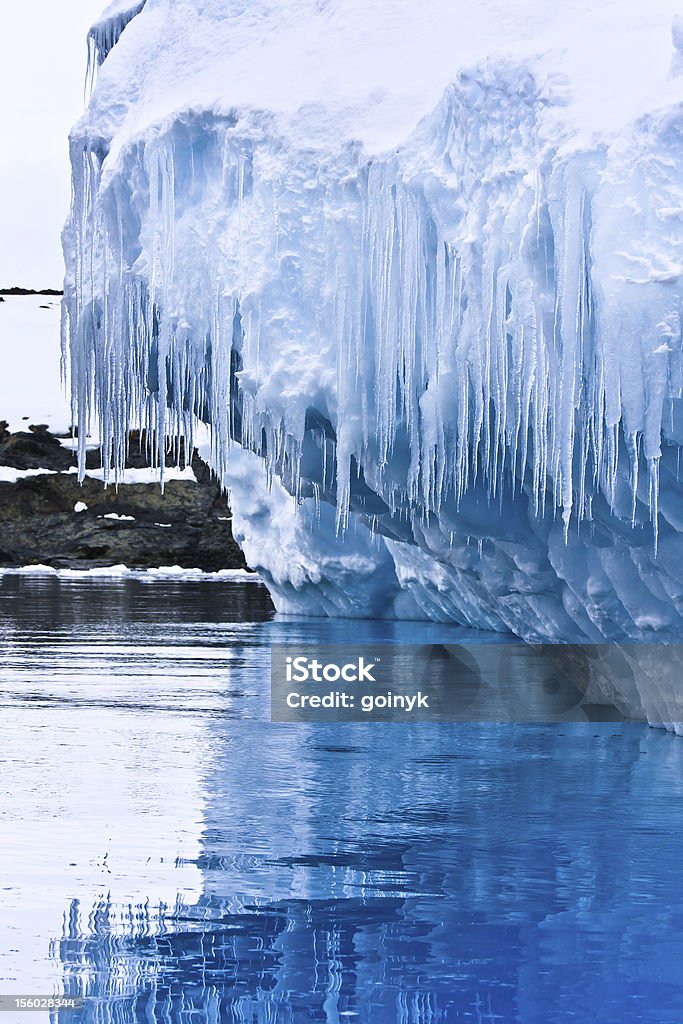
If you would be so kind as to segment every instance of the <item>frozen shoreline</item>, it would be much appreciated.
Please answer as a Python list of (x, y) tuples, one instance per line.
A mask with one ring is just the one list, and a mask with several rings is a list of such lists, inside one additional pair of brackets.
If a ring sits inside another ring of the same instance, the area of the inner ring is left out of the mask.
[(133, 569), (121, 564), (112, 566), (96, 567), (88, 569), (63, 569), (45, 565), (30, 565), (19, 567), (0, 567), (0, 576), (53, 576), (63, 580), (104, 579), (124, 579), (128, 578), (146, 581), (163, 580), (196, 581), (200, 579), (211, 582), (244, 581), (262, 583), (263, 581), (257, 573), (244, 569), (223, 569), (215, 571), (207, 571), (197, 568), (185, 568), (177, 565), (163, 566), (145, 569)]

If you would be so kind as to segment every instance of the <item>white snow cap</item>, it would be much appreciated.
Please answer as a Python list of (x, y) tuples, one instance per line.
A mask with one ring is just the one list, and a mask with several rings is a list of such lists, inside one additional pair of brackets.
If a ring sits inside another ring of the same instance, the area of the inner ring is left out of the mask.
[(259, 110), (278, 115), (278, 123), (299, 134), (301, 143), (335, 139), (362, 141), (370, 153), (400, 144), (460, 73), (487, 58), (505, 55), (533, 66), (540, 84), (563, 93), (565, 127), (580, 133), (616, 130), (646, 108), (669, 68), (671, 57), (671, 24), (680, 9), (680, 0), (570, 0), (556, 5), (543, 0), (379, 0), (371, 5), (362, 0), (239, 0), (114, 0), (95, 27), (133, 24), (127, 31), (125, 49), (113, 54), (88, 118), (96, 127), (122, 128), (127, 135), (164, 122), (170, 116), (203, 109), (228, 115), (232, 111)]

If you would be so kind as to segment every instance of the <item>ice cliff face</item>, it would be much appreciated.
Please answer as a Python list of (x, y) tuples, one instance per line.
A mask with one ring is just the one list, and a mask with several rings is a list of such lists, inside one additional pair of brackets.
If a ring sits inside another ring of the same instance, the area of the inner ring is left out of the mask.
[(541, 2), (360, 0), (151, 0), (113, 4), (91, 35), (97, 80), (87, 112), (72, 132), (73, 206), (64, 237), (67, 267), (64, 327), (80, 438), (93, 411), (101, 418), (104, 445), (122, 462), (129, 425), (139, 418), (163, 434), (191, 430), (195, 417), (211, 424), (213, 465), (232, 494), (235, 532), (283, 611), (360, 616), (430, 617), (542, 639), (678, 638), (683, 624), (683, 490), (678, 477), (683, 428), (682, 304), (683, 300), (683, 28), (673, 0)]

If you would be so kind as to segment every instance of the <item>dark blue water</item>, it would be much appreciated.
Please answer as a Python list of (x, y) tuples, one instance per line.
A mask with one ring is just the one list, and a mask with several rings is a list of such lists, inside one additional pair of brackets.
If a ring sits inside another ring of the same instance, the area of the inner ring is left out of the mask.
[(421, 724), (275, 725), (267, 722), (269, 646), (276, 640), (449, 642), (459, 633), (439, 625), (275, 620), (258, 584), (202, 582), (78, 581), (0, 577), (0, 737), (4, 759), (0, 796), (0, 939), (2, 991), (83, 993), (86, 1008), (59, 1015), (68, 1022), (203, 1022), (429, 1024), (454, 1021), (617, 1024), (683, 1022), (683, 739), (639, 725), (486, 726)]

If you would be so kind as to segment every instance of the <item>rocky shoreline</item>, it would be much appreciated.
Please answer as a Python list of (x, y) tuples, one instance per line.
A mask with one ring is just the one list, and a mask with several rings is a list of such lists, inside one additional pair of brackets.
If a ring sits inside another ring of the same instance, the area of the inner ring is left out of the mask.
[[(136, 482), (104, 486), (102, 480), (89, 475), (79, 484), (76, 471), (77, 459), (69, 439), (51, 433), (44, 425), (31, 424), (26, 431), (9, 432), (6, 422), (0, 420), (0, 567), (16, 567), (41, 564), (60, 569), (87, 569), (123, 564), (134, 570), (173, 565), (213, 572), (223, 569), (247, 569), (244, 556), (232, 536), (230, 513), (225, 498), (206, 464), (194, 450), (186, 466), (181, 448), (180, 469), (186, 468), (182, 479), (168, 479), (162, 493), (158, 482)], [(149, 466), (145, 440), (135, 432), (130, 435), (130, 454), (125, 468), (140, 471)], [(87, 470), (101, 473), (101, 454), (98, 448), (87, 452)], [(177, 460), (168, 456), (167, 465), (175, 468)]]

